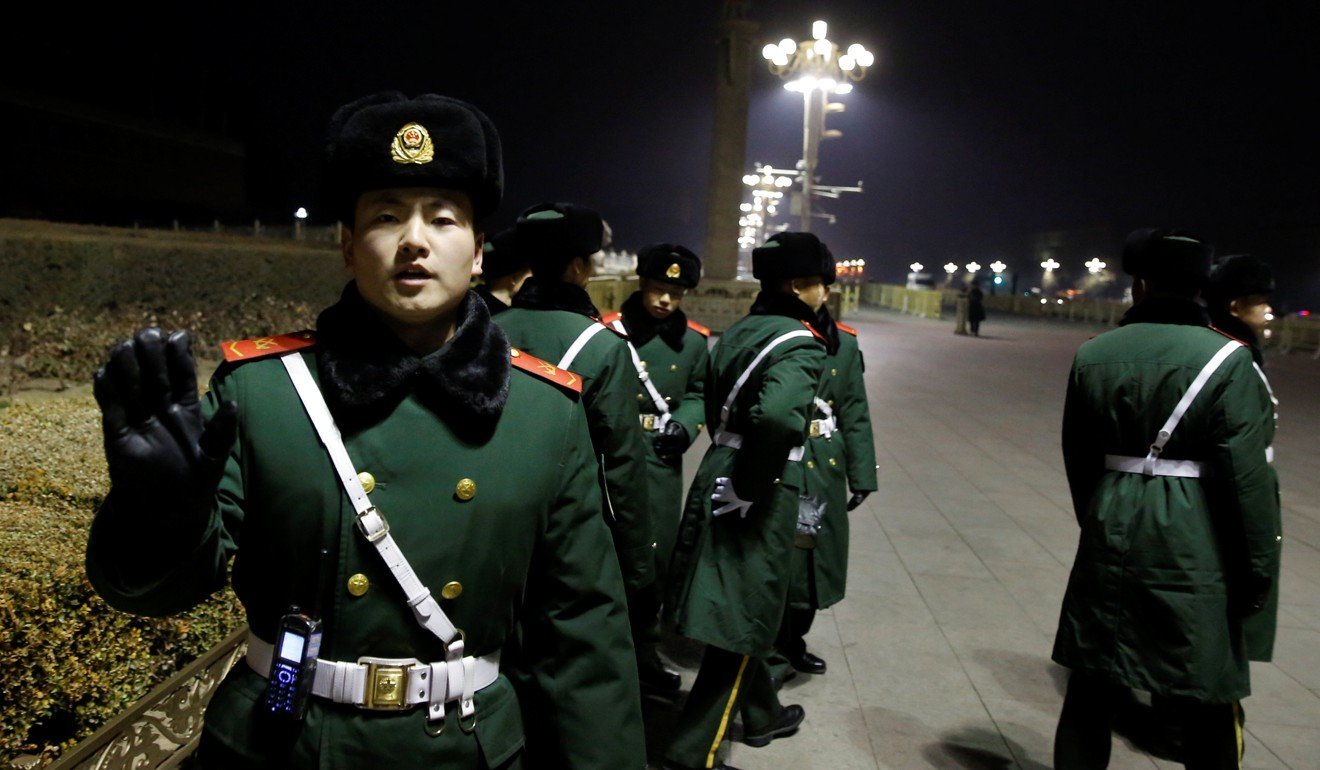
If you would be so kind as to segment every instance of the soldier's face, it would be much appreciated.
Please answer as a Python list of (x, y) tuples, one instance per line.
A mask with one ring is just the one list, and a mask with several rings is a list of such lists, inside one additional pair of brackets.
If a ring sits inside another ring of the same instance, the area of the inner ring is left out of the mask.
[(413, 327), (451, 321), (473, 277), (480, 274), (483, 239), (474, 232), (472, 206), (464, 192), (429, 188), (398, 188), (366, 192), (358, 198), (353, 229), (344, 233), (341, 244), (345, 262), (364, 300), (394, 324)]
[(1251, 328), (1258, 336), (1262, 336), (1267, 328), (1272, 310), (1266, 294), (1254, 294), (1232, 300), (1229, 306), (1230, 313)]
[(825, 302), (828, 296), (829, 290), (821, 278), (817, 277), (794, 279), (793, 288), (795, 294), (814, 311), (818, 312)]
[(667, 317), (680, 307), (686, 292), (686, 288), (680, 285), (666, 281), (642, 278), (639, 283), (643, 305), (648, 313), (654, 318), (663, 319)]

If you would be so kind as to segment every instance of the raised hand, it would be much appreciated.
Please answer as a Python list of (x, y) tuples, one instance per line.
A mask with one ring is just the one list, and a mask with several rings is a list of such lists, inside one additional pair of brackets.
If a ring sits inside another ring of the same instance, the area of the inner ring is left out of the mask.
[(94, 376), (94, 393), (101, 410), (107, 462), (115, 493), (139, 504), (150, 500), (156, 507), (173, 505), (191, 507), (208, 504), (218, 485), (230, 447), (235, 440), (237, 425), (236, 403), (225, 401), (209, 422), (203, 420), (197, 391), (196, 368), (186, 331), (176, 331), (165, 338), (159, 329), (147, 327), (112, 349), (109, 361)]
[[(739, 513), (740, 518), (746, 518), (747, 514), (753, 503), (740, 498), (735, 491), (731, 479), (727, 477), (717, 477), (715, 490), (711, 496), (713, 507), (712, 515), (717, 517), (735, 511)], [(717, 508), (713, 508), (720, 503), (724, 504)]]

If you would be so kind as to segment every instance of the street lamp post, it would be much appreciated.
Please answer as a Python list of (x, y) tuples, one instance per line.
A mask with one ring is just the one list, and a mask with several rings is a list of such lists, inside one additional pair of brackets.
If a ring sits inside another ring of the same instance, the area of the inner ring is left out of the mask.
[[(817, 195), (816, 176), (820, 140), (840, 137), (841, 131), (825, 129), (825, 117), (828, 113), (844, 111), (845, 104), (828, 102), (831, 94), (847, 94), (853, 89), (850, 81), (860, 81), (874, 62), (874, 55), (860, 44), (854, 43), (841, 53), (838, 45), (826, 38), (827, 22), (817, 20), (812, 25), (813, 40), (798, 42), (786, 37), (777, 44), (767, 44), (762, 51), (771, 71), (788, 82), (783, 85), (787, 90), (801, 92), (804, 98), (803, 141), (803, 156), (799, 164), (800, 180), (802, 186), (800, 208), (802, 231), (810, 231), (813, 196)], [(833, 190), (835, 198), (842, 189)]]

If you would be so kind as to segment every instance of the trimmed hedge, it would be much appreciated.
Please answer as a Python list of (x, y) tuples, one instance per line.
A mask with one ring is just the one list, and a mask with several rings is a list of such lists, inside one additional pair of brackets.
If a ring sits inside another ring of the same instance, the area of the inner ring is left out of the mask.
[(88, 527), (108, 485), (102, 450), (97, 407), (89, 398), (67, 399), (0, 408), (0, 725), (0, 765), (19, 754), (39, 754), (49, 759), (88, 735), (241, 625), (244, 618), (236, 598), (229, 589), (188, 613), (165, 619), (134, 617), (113, 610), (94, 594), (82, 568)]

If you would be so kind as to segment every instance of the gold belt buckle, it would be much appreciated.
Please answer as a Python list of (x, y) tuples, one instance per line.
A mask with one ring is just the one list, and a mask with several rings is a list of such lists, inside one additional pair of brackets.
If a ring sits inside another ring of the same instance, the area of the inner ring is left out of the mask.
[(374, 663), (367, 663), (367, 674), (364, 689), (364, 708), (374, 710), (402, 710), (408, 707), (405, 701), (406, 679), (410, 665), (390, 665)]
[(642, 427), (644, 430), (651, 431), (656, 429), (656, 415), (647, 414), (641, 416)]
[(819, 420), (812, 420), (810, 423), (808, 435), (813, 438), (821, 436), (821, 428)]

